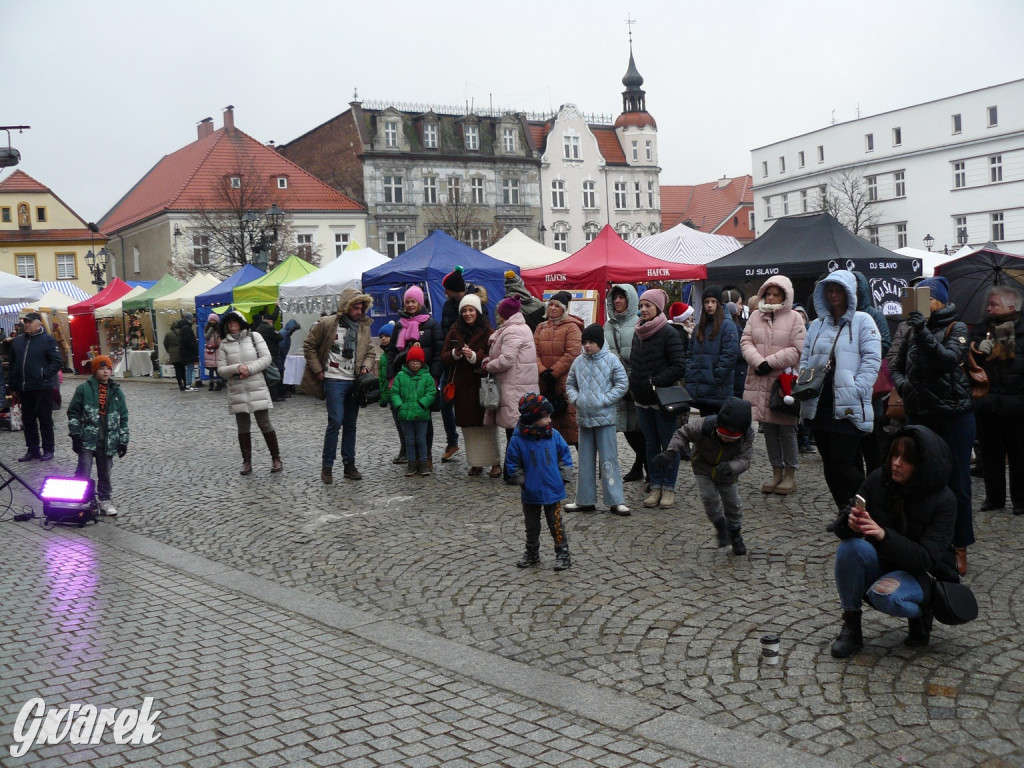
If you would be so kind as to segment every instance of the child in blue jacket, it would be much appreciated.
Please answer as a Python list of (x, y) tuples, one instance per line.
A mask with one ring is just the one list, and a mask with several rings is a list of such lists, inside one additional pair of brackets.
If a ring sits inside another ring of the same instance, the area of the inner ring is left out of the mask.
[(569, 568), (572, 564), (566, 535), (561, 517), (561, 501), (566, 498), (565, 485), (571, 478), (572, 460), (568, 445), (560, 433), (551, 426), (552, 404), (543, 397), (531, 392), (521, 398), (518, 405), (520, 420), (508, 445), (505, 458), (506, 472), (513, 482), (520, 486), (526, 532), (526, 547), (523, 557), (516, 563), (517, 567), (525, 568), (539, 563), (540, 514), (543, 509), (553, 540), (556, 558), (553, 570), (560, 571)]

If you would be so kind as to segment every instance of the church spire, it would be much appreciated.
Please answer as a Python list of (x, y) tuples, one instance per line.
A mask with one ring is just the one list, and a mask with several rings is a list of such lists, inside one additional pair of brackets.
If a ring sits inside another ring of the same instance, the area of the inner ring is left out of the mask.
[(623, 98), (623, 113), (646, 112), (645, 99), (645, 93), (642, 87), (644, 79), (636, 68), (632, 48), (632, 26), (637, 21), (627, 15), (626, 21), (628, 30), (629, 48), (629, 61), (627, 71), (621, 82), (626, 89), (622, 94)]

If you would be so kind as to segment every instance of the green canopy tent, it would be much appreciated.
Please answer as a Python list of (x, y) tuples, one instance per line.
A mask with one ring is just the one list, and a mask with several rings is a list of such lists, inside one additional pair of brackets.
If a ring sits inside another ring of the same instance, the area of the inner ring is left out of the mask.
[(156, 284), (144, 292), (122, 302), (122, 312), (129, 313), (142, 309), (153, 310), (153, 301), (179, 289), (183, 285), (169, 274), (165, 274)]
[[(278, 286), (309, 274), (317, 270), (316, 266), (295, 256), (290, 256), (274, 269), (263, 276), (243, 285), (237, 286), (233, 289), (232, 308), (250, 318), (254, 310), (274, 307), (278, 302)], [(219, 314), (228, 309), (225, 307), (214, 310)]]

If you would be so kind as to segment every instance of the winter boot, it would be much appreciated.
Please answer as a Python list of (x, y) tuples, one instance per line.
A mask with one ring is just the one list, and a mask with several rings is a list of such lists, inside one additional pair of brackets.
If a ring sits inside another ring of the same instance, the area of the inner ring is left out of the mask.
[(539, 547), (535, 548), (527, 547), (519, 561), (515, 562), (518, 568), (525, 568), (530, 567), (539, 563)]
[(399, 465), (407, 462), (407, 455), (404, 446), (400, 451), (400, 452), (392, 461), (393, 464)]
[(344, 463), (343, 478), (353, 480), (361, 480), (362, 476), (353, 463)]
[(724, 519), (720, 519), (712, 522), (717, 532), (717, 544), (719, 548), (723, 548), (729, 545), (730, 542)]
[(560, 571), (568, 569), (572, 564), (570, 553), (568, 547), (556, 548), (556, 557), (553, 570)]
[(920, 647), (928, 645), (933, 621), (933, 615), (930, 609), (923, 609), (921, 617), (908, 619), (908, 634), (904, 641), (905, 645), (911, 647)]
[(639, 456), (637, 456), (632, 467), (622, 478), (623, 482), (633, 482), (641, 480), (644, 478), (644, 464), (643, 459)]
[(791, 493), (796, 489), (795, 476), (795, 467), (786, 467), (784, 471), (782, 480), (776, 485), (774, 493), (781, 495), (787, 495)]
[(208, 383), (208, 391), (211, 392), (215, 391), (215, 383), (213, 379), (210, 379)]
[(419, 472), (419, 462), (415, 461), (409, 461), (407, 464), (407, 468), (404, 474), (405, 477), (409, 477), (416, 476)]
[(773, 467), (773, 475), (772, 479), (761, 486), (761, 492), (767, 494), (774, 493), (777, 487), (783, 479), (783, 467)]
[(651, 494), (643, 501), (643, 506), (648, 508), (657, 507), (661, 501), (662, 495), (662, 488), (655, 488), (651, 490)]
[(835, 658), (848, 658), (863, 646), (861, 623), (862, 612), (858, 610), (852, 611), (843, 611), (843, 625), (838, 636), (831, 646), (831, 655)]
[(332, 484), (333, 478), (332, 467), (323, 466), (321, 472), (321, 477), (322, 483), (327, 484)]
[(243, 460), (243, 464), (240, 475), (249, 475), (252, 473), (251, 452), (251, 433), (238, 433), (238, 438)]
[(728, 530), (729, 537), (732, 547), (732, 553), (739, 556), (747, 554), (747, 549), (741, 535), (741, 528), (732, 528)]
[(662, 488), (661, 497), (658, 504), (658, 508), (667, 509), (671, 508), (674, 504), (674, 490)]
[(218, 380), (216, 386), (216, 390), (214, 391), (221, 391), (225, 388), (225, 384), (223, 380)]
[(272, 464), (271, 473), (277, 473), (283, 471), (283, 465), (281, 460), (279, 447), (277, 438), (276, 431), (272, 431), (264, 433), (264, 437), (272, 458)]
[(432, 461), (419, 461), (419, 475), (424, 476), (430, 476), (433, 470), (433, 466)]

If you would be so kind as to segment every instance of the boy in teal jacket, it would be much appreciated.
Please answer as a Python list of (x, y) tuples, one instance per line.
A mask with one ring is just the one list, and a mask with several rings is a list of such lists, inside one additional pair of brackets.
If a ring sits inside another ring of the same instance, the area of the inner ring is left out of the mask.
[(111, 501), (112, 488), (110, 477), (114, 454), (123, 459), (127, 452), (129, 439), (128, 412), (124, 395), (119, 385), (111, 379), (113, 364), (109, 357), (100, 355), (90, 361), (93, 376), (78, 386), (67, 409), (72, 448), (79, 457), (75, 477), (89, 479), (95, 462), (98, 480), (97, 486), (100, 514), (116, 517), (117, 511)]
[(427, 476), (431, 473), (427, 449), (427, 432), (430, 421), (430, 410), (437, 394), (437, 386), (425, 364), (425, 355), (422, 348), (417, 344), (407, 350), (405, 363), (394, 379), (391, 392), (391, 401), (404, 432), (408, 464), (405, 477), (417, 475)]

